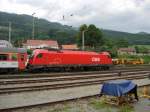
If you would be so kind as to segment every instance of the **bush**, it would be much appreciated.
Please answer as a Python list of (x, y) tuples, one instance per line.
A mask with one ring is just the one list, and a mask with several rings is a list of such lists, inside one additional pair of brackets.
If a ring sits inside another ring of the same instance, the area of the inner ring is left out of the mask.
[(27, 49), (27, 54), (30, 55), (31, 55), (33, 51), (29, 49)]

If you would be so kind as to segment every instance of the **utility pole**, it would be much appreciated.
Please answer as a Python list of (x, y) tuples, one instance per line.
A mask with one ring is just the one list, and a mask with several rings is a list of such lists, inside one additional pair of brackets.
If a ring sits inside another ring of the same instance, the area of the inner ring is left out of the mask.
[(34, 39), (35, 27), (35, 20), (34, 15), (37, 13), (33, 13), (32, 16), (33, 20), (32, 18), (32, 39)]
[(85, 32), (88, 30), (83, 30), (82, 33), (82, 50), (85, 50)]
[(9, 22), (9, 41), (11, 44), (11, 22)]
[(85, 49), (84, 44), (85, 44), (84, 39), (84, 35), (85, 31), (83, 29), (82, 34), (82, 50), (84, 50)]

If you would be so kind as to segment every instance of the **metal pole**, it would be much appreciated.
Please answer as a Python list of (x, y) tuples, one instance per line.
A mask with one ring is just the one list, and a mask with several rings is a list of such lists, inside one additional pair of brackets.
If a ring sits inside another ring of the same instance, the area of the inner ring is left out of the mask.
[(32, 39), (34, 39), (34, 16), (33, 16), (32, 29)]
[(85, 48), (84, 45), (85, 47), (84, 43), (85, 45), (84, 35), (85, 31), (83, 29), (82, 34), (82, 50), (86, 49)]
[(32, 39), (34, 39), (34, 35), (35, 31), (34, 32), (35, 28), (34, 30), (35, 25), (35, 21), (34, 14), (36, 13), (33, 13), (32, 16), (33, 16), (32, 27)]
[(9, 22), (9, 41), (11, 44), (11, 22)]

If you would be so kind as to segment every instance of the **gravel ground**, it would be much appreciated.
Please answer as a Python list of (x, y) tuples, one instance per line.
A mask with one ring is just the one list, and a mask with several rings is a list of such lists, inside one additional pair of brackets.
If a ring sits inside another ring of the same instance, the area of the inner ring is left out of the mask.
[(45, 106), (42, 106), (30, 108), (15, 110), (11, 111), (14, 112), (149, 112), (150, 108), (150, 100), (142, 98), (141, 98), (139, 102), (136, 102), (132, 104), (123, 106), (115, 106), (109, 105), (104, 103), (103, 99), (100, 99), (96, 97), (92, 98), (91, 98), (79, 100), (70, 101), (57, 104), (49, 104)]

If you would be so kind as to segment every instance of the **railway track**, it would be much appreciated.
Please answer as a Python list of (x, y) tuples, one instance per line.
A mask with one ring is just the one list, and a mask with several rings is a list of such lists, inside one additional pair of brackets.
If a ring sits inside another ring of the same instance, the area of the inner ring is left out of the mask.
[(130, 74), (137, 74), (137, 72), (141, 74), (144, 73), (142, 74), (146, 73), (150, 72), (150, 71), (146, 70), (136, 70), (136, 72), (129, 70), (131, 71), (127, 70), (129, 71), (125, 71), (119, 72), (121, 71), (117, 72), (119, 71), (111, 72), (112, 73), (108, 72), (103, 73), (105, 72), (102, 73), (98, 72), (91, 73), (93, 72), (85, 72), (81, 74), (61, 74), (47, 75), (40, 77), (31, 77), (19, 78), (21, 77), (17, 78), (9, 79), (5, 78), (7, 79), (3, 78), (5, 79), (0, 79), (0, 84), (2, 85), (11, 84), (15, 84), (30, 83), (38, 83), (47, 82), (62, 81), (67, 79), (68, 80), (84, 79), (95, 78), (111, 77), (112, 77), (116, 76), (121, 75), (123, 76), (127, 74), (127, 75)]
[[(55, 69), (47, 69), (42, 68), (38, 69), (36, 71), (36, 69), (32, 71), (28, 71), (27, 69), (22, 72), (16, 73), (18, 72), (8, 72), (4, 73), (0, 72), (0, 75), (6, 74), (4, 75), (15, 74), (13, 75), (17, 74), (20, 75), (18, 74), (23, 74), (21, 75), (26, 74), (32, 73), (30, 74), (34, 73), (32, 74), (43, 73), (51, 73), (64, 72), (64, 73), (69, 71), (66, 71), (65, 71), (58, 69), (53, 68)], [(110, 68), (110, 70), (116, 69), (120, 70), (118, 69), (128, 69), (139, 68), (143, 68), (150, 67), (150, 64), (145, 64), (141, 65), (112, 65)], [(70, 72), (73, 71), (73, 72), (76, 71), (85, 71), (80, 69), (74, 69), (76, 70), (72, 70), (68, 72)], [(98, 70), (95, 69), (96, 71), (99, 70), (98, 71), (101, 69), (97, 69)], [(94, 69), (93, 68), (92, 72), (94, 70)], [(102, 70), (104, 70), (103, 68)]]
[(105, 72), (91, 72), (73, 73), (73, 75), (68, 73), (69, 74), (58, 74), (48, 75), (48, 74), (43, 77), (44, 76), (39, 77), (41, 76), (34, 78), (36, 77), (26, 77), (24, 78), (18, 77), (11, 79), (6, 78), (0, 79), (0, 94), (11, 93), (23, 92), (36, 91), (42, 90), (57, 89), (72, 87), (83, 86), (98, 84), (100, 84), (104, 82), (104, 81), (120, 79), (141, 79), (149, 77), (150, 73), (150, 70), (144, 69), (143, 70), (139, 69), (135, 69), (133, 70), (126, 70), (119, 72), (121, 71)]
[(139, 65), (137, 66), (133, 66), (125, 67), (115, 66), (109, 70), (105, 71), (85, 71), (87, 72), (83, 71), (69, 72), (48, 72), (44, 73), (46, 72), (40, 73), (29, 73), (13, 74), (0, 74), (0, 79), (6, 79), (21, 78), (32, 78), (36, 77), (34, 78), (41, 77), (51, 77), (69, 75), (84, 74), (89, 74), (93, 73), (94, 74), (101, 73), (99, 74), (104, 73), (108, 73), (123, 72), (136, 70), (134, 71), (140, 71), (144, 69), (144, 70), (148, 70), (150, 69), (150, 65), (145, 65), (143, 66)]
[[(53, 73), (49, 73), (29, 74), (19, 74), (21, 75), (16, 74), (12, 75), (0, 75), (0, 95), (5, 96), (9, 95), (16, 93), (26, 93), (30, 92), (37, 91), (39, 92), (45, 90), (59, 90), (67, 88), (79, 87), (84, 86), (97, 85), (101, 84), (106, 81), (112, 80), (123, 79), (135, 80), (136, 79), (144, 79), (150, 77), (150, 71), (149, 67), (131, 67), (128, 69), (129, 68), (123, 69), (115, 69), (107, 71), (97, 71), (77, 72), (73, 72)], [(4, 110), (11, 110), (11, 108), (17, 109), (20, 108), (26, 108), (26, 106), (19, 107), (15, 107), (11, 106), (13, 107), (1, 109)], [(30, 105), (27, 105), (27, 107), (32, 107), (33, 105), (34, 104)]]

